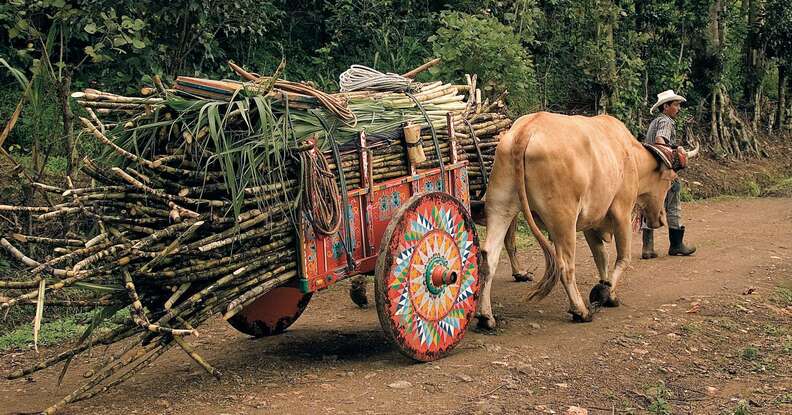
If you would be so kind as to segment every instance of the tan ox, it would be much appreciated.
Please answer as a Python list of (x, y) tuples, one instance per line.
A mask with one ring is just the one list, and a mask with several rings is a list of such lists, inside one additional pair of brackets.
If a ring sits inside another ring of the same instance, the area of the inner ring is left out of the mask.
[[(492, 313), (490, 300), (492, 277), (495, 273), (506, 233), (521, 209), (544, 254), (546, 267), (544, 276), (529, 293), (529, 299), (546, 297), (560, 278), (570, 300), (570, 311), (575, 321), (590, 321), (597, 306), (618, 306), (618, 282), (627, 267), (631, 257), (631, 217), (636, 203), (641, 207), (648, 226), (655, 228), (665, 225), (664, 198), (676, 174), (639, 143), (621, 122), (610, 116), (587, 117), (562, 115), (543, 112), (521, 117), (500, 140), (488, 186), (485, 206), (487, 229), (482, 270), (484, 285), (479, 304), (479, 326), (491, 329), (497, 325)], [(591, 309), (587, 306), (576, 285), (575, 276), (576, 231), (583, 231), (594, 258), (601, 280), (590, 292)], [(608, 256), (604, 244), (615, 238), (617, 257), (613, 273), (608, 272)], [(540, 226), (548, 232), (552, 245), (540, 230)], [(694, 157), (696, 151), (687, 154)]]

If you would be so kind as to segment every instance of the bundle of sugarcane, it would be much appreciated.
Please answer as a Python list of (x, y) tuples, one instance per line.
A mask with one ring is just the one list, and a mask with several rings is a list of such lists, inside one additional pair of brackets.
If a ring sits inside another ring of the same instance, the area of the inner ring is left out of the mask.
[[(76, 187), (67, 179), (68, 188), (40, 185), (43, 190), (61, 195), (63, 201), (53, 206), (0, 206), (0, 211), (31, 215), (35, 224), (67, 219), (76, 228), (88, 230), (80, 238), (45, 238), (19, 234), (0, 239), (0, 245), (27, 268), (27, 280), (0, 281), (0, 309), (29, 304), (35, 304), (34, 339), (38, 333), (45, 306), (76, 305), (95, 307), (96, 317), (74, 348), (7, 376), (12, 380), (66, 361), (97, 344), (112, 344), (127, 339), (114, 356), (101, 363), (82, 386), (45, 411), (51, 413), (70, 402), (90, 397), (122, 382), (176, 344), (212, 375), (220, 376), (186, 341), (210, 317), (221, 313), (227, 320), (268, 291), (298, 277), (295, 226), (307, 219), (318, 233), (341, 233), (340, 181), (350, 190), (361, 186), (359, 155), (354, 143), (361, 131), (370, 136), (373, 180), (380, 181), (409, 174), (404, 147), (386, 144), (399, 139), (404, 123), (423, 125), (423, 145), (428, 158), (418, 169), (451, 162), (449, 139), (455, 139), (471, 161), (471, 182), (480, 168), (489, 168), (495, 133), (511, 124), (505, 116), (489, 112), (497, 103), (483, 106), (475, 98), (474, 82), (468, 84), (471, 100), (458, 93), (458, 87), (440, 82), (412, 85), (409, 92), (358, 91), (332, 95), (305, 86), (250, 74), (235, 67), (247, 82), (184, 80), (188, 88), (169, 88), (156, 78), (154, 87), (142, 90), (142, 97), (125, 97), (94, 90), (73, 94), (89, 116), (79, 118), (86, 134), (100, 143), (106, 152), (98, 159), (84, 158), (81, 171), (93, 179), (90, 186)], [(17, 246), (21, 244), (43, 244), (53, 247), (46, 259), (34, 260)], [(130, 318), (111, 330), (99, 331), (100, 323), (122, 310), (129, 310)], [(49, 299), (62, 292), (73, 292), (74, 303)], [(216, 89), (210, 98), (196, 94), (211, 86)], [(458, 127), (453, 137), (449, 137), (448, 118)]]
[[(98, 344), (112, 344), (131, 337), (114, 356), (94, 369), (87, 383), (47, 410), (51, 414), (66, 403), (90, 397), (122, 382), (170, 347), (177, 345), (214, 376), (220, 373), (207, 364), (185, 340), (185, 336), (197, 334), (196, 328), (209, 317), (221, 313), (229, 319), (253, 299), (251, 292), (264, 293), (296, 276), (294, 237), (288, 216), (292, 183), (286, 182), (278, 188), (244, 190), (256, 195), (266, 195), (268, 209), (247, 208), (237, 217), (217, 215), (230, 202), (202, 196), (182, 196), (156, 185), (155, 174), (145, 175), (138, 169), (140, 165), (152, 165), (163, 158), (148, 163), (144, 159), (125, 167), (111, 167), (104, 176), (92, 172), (98, 180), (113, 179), (89, 187), (61, 189), (64, 202), (51, 207), (0, 206), (3, 211), (30, 212), (37, 223), (44, 223), (68, 216), (79, 222), (93, 222), (96, 235), (86, 235), (86, 240), (46, 238), (15, 234), (12, 241), (0, 237), (0, 246), (27, 267), (30, 277), (21, 281), (1, 281), (0, 287), (7, 295), (0, 308), (6, 309), (17, 304), (35, 303), (34, 340), (37, 335), (45, 306), (74, 305), (95, 307), (96, 317), (74, 348), (7, 376), (13, 380), (64, 361), (68, 364), (74, 356)], [(49, 258), (37, 261), (19, 249), (19, 243), (58, 246)], [(109, 331), (98, 332), (98, 324), (123, 309), (129, 309), (131, 318)], [(78, 301), (62, 303), (50, 302), (52, 295), (66, 291)]]

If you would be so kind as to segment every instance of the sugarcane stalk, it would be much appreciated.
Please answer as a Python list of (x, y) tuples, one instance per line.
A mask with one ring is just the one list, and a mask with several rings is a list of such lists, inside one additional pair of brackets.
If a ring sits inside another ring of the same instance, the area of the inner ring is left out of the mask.
[(209, 364), (193, 349), (191, 345), (184, 340), (178, 337), (173, 338), (177, 343), (185, 352), (189, 356), (200, 366), (204, 369), (211, 375), (218, 379), (220, 379), (222, 375), (221, 372), (216, 369)]
[(64, 197), (68, 197), (74, 195), (82, 195), (96, 193), (113, 193), (133, 191), (137, 189), (130, 185), (121, 186), (117, 185), (110, 186), (96, 186), (81, 188), (77, 188), (67, 189), (60, 194)]
[(139, 190), (163, 200), (176, 203), (176, 202), (185, 203), (196, 205), (200, 205), (204, 204), (209, 206), (218, 207), (222, 207), (227, 205), (227, 202), (220, 201), (216, 200), (196, 199), (167, 194), (163, 192), (145, 185), (118, 167), (114, 167), (110, 170)]
[(79, 118), (84, 127), (96, 138), (103, 144), (111, 148), (118, 155), (136, 163), (151, 167), (152, 162), (127, 151), (117, 145), (110, 140), (103, 134), (87, 119), (83, 117)]
[(197, 220), (194, 219), (177, 223), (160, 230), (157, 230), (146, 237), (136, 242), (132, 247), (136, 249), (141, 249), (163, 239), (169, 238), (175, 234), (192, 226)]
[[(68, 278), (63, 279), (56, 283), (46, 287), (46, 290), (51, 292), (59, 290), (65, 287), (73, 285), (82, 280), (98, 274), (98, 271), (85, 271), (77, 273), (72, 271), (56, 270), (57, 271), (63, 271)], [(8, 300), (0, 304), (0, 309), (7, 309), (17, 303), (30, 300), (38, 295), (38, 291), (33, 291)]]
[(180, 275), (197, 274), (207, 270), (214, 269), (230, 263), (238, 263), (252, 257), (256, 257), (279, 249), (292, 243), (293, 239), (290, 237), (277, 240), (254, 249), (223, 258), (207, 260), (197, 260), (195, 259), (182, 261), (191, 266), (174, 270), (166, 270), (154, 272), (142, 273), (137, 273), (148, 278), (173, 278)]
[[(210, 243), (229, 238), (238, 233), (258, 225), (263, 222), (284, 214), (286, 210), (276, 209), (272, 209), (265, 212), (258, 211), (259, 213), (244, 221), (224, 231), (202, 239), (191, 244), (187, 248), (187, 250), (197, 248), (200, 250), (204, 246), (209, 246)], [(296, 203), (290, 203), (287, 209), (296, 207)], [(215, 248), (207, 248), (207, 250), (213, 249)]]
[(155, 109), (163, 106), (155, 104), (154, 105), (139, 103), (125, 103), (105, 101), (92, 101), (78, 100), (77, 103), (87, 109), (100, 109), (123, 110), (136, 110), (138, 111)]
[(140, 268), (140, 272), (146, 272), (156, 267), (167, 257), (179, 251), (184, 241), (189, 240), (193, 235), (205, 222), (199, 220), (199, 221), (192, 223), (189, 228), (175, 239), (163, 250), (159, 253), (150, 261), (142, 267)]
[(84, 246), (85, 241), (80, 240), (76, 239), (64, 239), (52, 238), (18, 234), (19, 233), (14, 233), (10, 236), (19, 242), (24, 243), (37, 243), (55, 245), (78, 246)]
[(61, 256), (42, 263), (29, 272), (33, 275), (37, 275), (41, 273), (55, 265), (74, 259), (95, 253), (112, 245), (108, 242), (100, 244), (88, 246), (86, 242), (86, 247), (73, 251)]
[(132, 301), (131, 307), (133, 321), (142, 328), (151, 332), (161, 334), (166, 333), (175, 336), (197, 335), (198, 334), (196, 330), (184, 329), (176, 329), (162, 326), (162, 325), (150, 323), (144, 310), (131, 275), (125, 268), (123, 272), (125, 286), (129, 296)]
[(98, 127), (99, 131), (105, 134), (107, 130), (106, 126), (97, 115), (95, 111), (91, 108), (83, 106), (83, 109), (88, 113), (91, 118), (91, 121), (95, 123)]
[(22, 281), (0, 281), (0, 288), (7, 289), (14, 289), (33, 288), (38, 287), (39, 283), (44, 277), (40, 275), (36, 275), (34, 279), (30, 280)]
[(240, 263), (229, 264), (220, 268), (209, 270), (201, 273), (187, 274), (180, 274), (163, 282), (169, 284), (179, 284), (189, 282), (198, 282), (212, 280), (217, 278), (217, 276), (235, 272), (239, 273), (244, 271), (246, 273), (264, 266), (273, 264), (275, 261), (286, 260), (294, 258), (294, 250), (282, 250), (284, 251), (274, 252), (266, 257), (250, 260)]
[(255, 229), (246, 232), (204, 245), (198, 247), (198, 250), (203, 253), (229, 245), (236, 242), (239, 242), (270, 233), (275, 233), (272, 231), (285, 230), (288, 226), (288, 222), (285, 218), (275, 223), (271, 227)]
[(82, 164), (81, 171), (93, 179), (97, 181), (106, 185), (115, 185), (119, 183), (117, 179), (109, 177), (103, 173), (101, 168), (89, 157), (84, 157), (82, 160)]
[(127, 326), (122, 326), (92, 340), (84, 343), (74, 348), (42, 361), (37, 362), (33, 365), (26, 368), (16, 370), (7, 374), (6, 379), (11, 380), (21, 378), (41, 370), (48, 368), (73, 357), (99, 344), (110, 344), (124, 339), (136, 333), (136, 331)]
[(163, 354), (173, 346), (172, 342), (171, 343), (161, 344), (153, 349), (148, 356), (143, 355), (129, 362), (124, 366), (133, 366), (123, 374), (111, 382), (105, 385), (101, 388), (90, 392), (86, 392), (76, 397), (72, 402), (77, 402), (91, 398), (123, 383), (149, 364)]
[[(164, 304), (163, 307), (166, 310), (170, 310), (175, 302), (179, 300), (184, 293), (191, 287), (192, 283), (184, 283), (180, 285), (177, 289), (169, 298)], [(193, 327), (188, 327), (186, 328), (190, 329)]]
[(166, 102), (163, 98), (151, 97), (142, 98), (134, 97), (129, 97), (117, 95), (90, 89), (86, 89), (85, 91), (75, 92), (71, 94), (71, 97), (78, 100), (87, 101), (100, 101), (114, 103), (150, 104), (157, 104)]
[(64, 190), (58, 187), (45, 184), (37, 182), (32, 182), (31, 185), (36, 188), (52, 193), (62, 193)]
[(20, 206), (4, 205), (0, 205), (0, 211), (11, 212), (22, 212), (35, 213), (50, 212), (57, 209), (53, 207), (37, 206)]
[(122, 223), (119, 223), (118, 226), (122, 228), (130, 231), (139, 233), (149, 235), (149, 236), (154, 234), (158, 231), (152, 228)]
[(215, 296), (215, 292), (220, 288), (230, 283), (237, 275), (235, 271), (217, 280), (207, 286), (186, 299), (177, 306), (168, 310), (157, 322), (156, 324), (164, 324), (181, 315), (185, 312), (194, 308), (202, 303), (206, 307), (206, 301), (211, 297)]
[[(94, 375), (92, 379), (81, 386), (55, 404), (46, 409), (43, 413), (49, 415), (55, 414), (60, 408), (73, 401), (78, 397), (91, 389), (114, 374), (120, 368), (125, 366), (125, 362), (120, 358), (125, 354), (133, 349), (139, 343), (133, 342), (122, 350), (119, 358), (113, 359), (101, 368), (101, 372)], [(138, 350), (130, 361), (133, 361), (138, 358), (144, 356), (149, 351), (159, 347), (159, 343), (152, 343), (142, 347)]]
[[(98, 307), (127, 304), (126, 302), (118, 301), (113, 301), (112, 296), (106, 296), (95, 300), (85, 299), (73, 300), (51, 299), (47, 299), (46, 305), (49, 307)], [(21, 301), (17, 304), (35, 304), (38, 302), (30, 298), (30, 300)]]
[(79, 207), (70, 207), (68, 208), (60, 208), (47, 213), (44, 213), (40, 215), (32, 217), (33, 219), (39, 222), (43, 222), (50, 221), (57, 218), (61, 216), (75, 214), (83, 210)]
[(73, 272), (78, 272), (82, 269), (95, 263), (101, 260), (108, 261), (119, 256), (119, 254), (126, 253), (129, 249), (128, 245), (121, 244), (117, 244), (111, 246), (85, 258), (75, 264), (72, 268)]

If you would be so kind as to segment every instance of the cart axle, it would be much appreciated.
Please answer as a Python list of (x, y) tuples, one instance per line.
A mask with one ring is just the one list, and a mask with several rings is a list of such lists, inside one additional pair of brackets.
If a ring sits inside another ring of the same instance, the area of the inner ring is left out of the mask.
[(453, 284), (457, 281), (457, 273), (441, 265), (437, 265), (431, 269), (431, 281), (434, 286), (441, 289), (444, 285), (448, 285)]

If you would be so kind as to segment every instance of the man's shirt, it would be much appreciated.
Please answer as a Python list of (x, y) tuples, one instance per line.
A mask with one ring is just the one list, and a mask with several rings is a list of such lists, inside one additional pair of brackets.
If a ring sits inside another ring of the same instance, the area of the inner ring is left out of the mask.
[(671, 117), (661, 112), (650, 124), (648, 128), (644, 142), (650, 144), (655, 143), (658, 137), (663, 138), (668, 145), (675, 145), (675, 122)]

